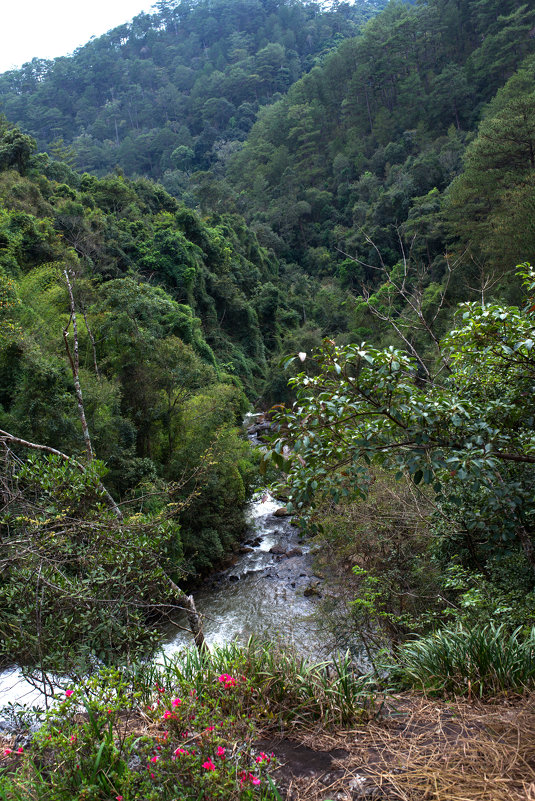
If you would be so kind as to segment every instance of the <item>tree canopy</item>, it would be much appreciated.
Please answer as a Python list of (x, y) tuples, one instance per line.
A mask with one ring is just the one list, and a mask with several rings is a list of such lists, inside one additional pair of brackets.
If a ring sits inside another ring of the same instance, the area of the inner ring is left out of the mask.
[[(313, 369), (289, 379), (296, 392), (295, 404), (277, 415), (279, 433), (267, 457), (288, 475), (291, 508), (302, 509), (329, 490), (337, 498), (354, 494), (365, 497), (370, 481), (368, 466), (376, 463), (395, 471), (398, 478), (407, 473), (415, 484), (431, 485), (438, 502), (462, 505), (467, 527), (479, 533), (482, 548), (507, 548), (515, 539), (522, 548), (531, 568), (535, 571), (535, 555), (533, 545), (534, 512), (532, 498), (535, 479), (535, 450), (533, 397), (535, 328), (535, 272), (527, 265), (522, 272), (527, 301), (522, 309), (491, 304), (464, 303), (457, 312), (457, 326), (440, 343), (442, 359), (433, 379), (423, 375), (414, 357), (394, 347), (376, 349), (365, 344), (340, 347), (328, 339), (313, 356)], [(471, 495), (473, 507), (466, 502)]]

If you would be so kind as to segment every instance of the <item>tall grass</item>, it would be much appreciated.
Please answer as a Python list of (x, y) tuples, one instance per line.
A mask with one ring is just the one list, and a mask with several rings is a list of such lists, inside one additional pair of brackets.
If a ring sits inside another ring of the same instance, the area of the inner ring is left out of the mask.
[(411, 686), (428, 691), (453, 693), (459, 695), (473, 694), (480, 696), (489, 696), (511, 691), (521, 693), (535, 686), (535, 627), (525, 636), (519, 627), (511, 633), (505, 626), (491, 623), (482, 626), (446, 628), (402, 646), (397, 655), (398, 661), (391, 676), (402, 686)]
[(325, 725), (344, 723), (366, 715), (373, 704), (373, 689), (370, 678), (358, 675), (348, 653), (331, 660), (314, 664), (288, 650), (282, 650), (270, 643), (262, 643), (251, 637), (245, 646), (235, 643), (223, 645), (203, 654), (192, 648), (171, 659), (164, 657), (161, 664), (149, 666), (142, 685), (147, 687), (147, 698), (155, 684), (187, 683), (194, 686), (198, 692), (215, 681), (222, 673), (240, 673), (245, 675), (254, 688), (255, 715), (271, 717), (277, 716), (281, 721), (299, 723), (322, 721)]

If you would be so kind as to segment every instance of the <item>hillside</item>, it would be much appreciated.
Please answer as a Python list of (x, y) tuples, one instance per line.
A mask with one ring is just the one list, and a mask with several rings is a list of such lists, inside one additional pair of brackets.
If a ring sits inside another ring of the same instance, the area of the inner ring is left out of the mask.
[(201, 0), (195, 3), (175, 0), (160, 0), (154, 14), (142, 14), (78, 49), (73, 55), (48, 61), (35, 59), (20, 69), (0, 75), (0, 112), (38, 140), (38, 147), (68, 160), (79, 169), (102, 175), (118, 167), (128, 175), (141, 175), (161, 180), (174, 195), (186, 191), (190, 172), (223, 167), (229, 155), (244, 141), (259, 109), (282, 96), (299, 77), (310, 70), (338, 42), (357, 33), (361, 24), (385, 4), (381, 1), (334, 4), (329, 11), (312, 2), (241, 0)]
[[(533, 142), (532, 54), (535, 49), (535, 11), (519, 0), (468, 2), (431, 0), (414, 6), (395, 2), (368, 24), (362, 36), (344, 42), (289, 90), (288, 95), (261, 112), (242, 150), (231, 158), (228, 174), (249, 219), (270, 227), (280, 237), (280, 254), (305, 266), (309, 275), (339, 276), (345, 286), (359, 294), (363, 285), (377, 285), (382, 261), (391, 268), (401, 260), (403, 247), (410, 254), (414, 267), (426, 271), (433, 281), (441, 281), (446, 269), (445, 250), (464, 253), (462, 269), (464, 288), (458, 287), (457, 300), (468, 292), (465, 284), (475, 280), (473, 260), (501, 273), (531, 256), (534, 238), (514, 241), (524, 223), (500, 218), (502, 237), (508, 227), (508, 248), (495, 233), (498, 223), (486, 226), (484, 235), (477, 234), (481, 212), (497, 211), (497, 201), (489, 196), (491, 182), (513, 193), (517, 204), (530, 202), (512, 187), (521, 185), (530, 169), (529, 142)], [(488, 202), (458, 202), (460, 187), (453, 191), (452, 182), (465, 169), (468, 181), (487, 194)], [(527, 119), (521, 122), (519, 108), (507, 107), (515, 97), (523, 97)], [(484, 148), (480, 141), (491, 130), (497, 146)], [(466, 151), (483, 117), (486, 121), (478, 140)], [(486, 106), (509, 78), (508, 89), (490, 106)], [(502, 173), (494, 173), (485, 191), (483, 185), (494, 168)], [(513, 79), (516, 71), (524, 62), (525, 70)]]

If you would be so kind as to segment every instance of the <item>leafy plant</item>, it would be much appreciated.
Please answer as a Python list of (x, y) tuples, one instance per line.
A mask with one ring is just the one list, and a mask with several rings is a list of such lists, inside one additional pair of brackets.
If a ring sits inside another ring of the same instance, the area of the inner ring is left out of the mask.
[(528, 693), (535, 684), (535, 627), (524, 635), (519, 627), (511, 633), (504, 625), (491, 624), (485, 625), (473, 625), (469, 628), (460, 627), (440, 629), (433, 633), (402, 645), (396, 654), (397, 660), (390, 677), (405, 687), (411, 686), (420, 690), (459, 695), (491, 696), (506, 692)]

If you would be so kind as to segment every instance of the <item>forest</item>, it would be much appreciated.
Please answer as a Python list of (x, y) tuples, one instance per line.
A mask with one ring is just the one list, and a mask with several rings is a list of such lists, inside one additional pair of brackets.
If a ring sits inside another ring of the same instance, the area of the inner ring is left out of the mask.
[[(254, 742), (278, 725), (287, 733), (376, 723), (377, 698), (388, 693), (430, 694), (451, 704), (515, 697), (521, 721), (514, 724), (524, 768), (498, 747), (486, 723), (475, 723), (490, 770), (484, 785), (476, 765), (465, 771), (446, 732), (447, 767), (427, 767), (437, 792), (425, 795), (416, 762), (406, 779), (388, 772), (389, 798), (518, 800), (534, 785), (530, 695), (535, 682), (535, 406), (535, 9), (520, 0), (404, 0), (320, 3), (289, 0), (159, 0), (152, 9), (61, 58), (33, 61), (0, 76), (0, 669), (17, 664), (28, 676), (63, 675), (67, 694), (38, 731), (31, 766), (9, 740), (0, 767), (0, 798), (63, 801), (252, 799), (333, 801), (326, 789), (292, 796), (265, 745), (259, 757)], [(310, 666), (279, 642), (206, 648), (194, 602), (197, 588), (232, 563), (248, 535), (247, 510), (254, 491), (269, 485), (311, 550), (323, 590), (317, 593), (314, 625), (330, 645), (329, 666)], [(198, 647), (181, 663), (153, 664), (165, 625), (184, 607)], [(241, 422), (250, 411), (262, 413), (269, 429), (261, 449), (250, 446)], [(133, 725), (116, 740), (127, 710)], [(81, 732), (76, 703), (88, 712)], [(348, 792), (346, 773), (336, 791)], [(513, 743), (512, 728), (498, 742)]]

